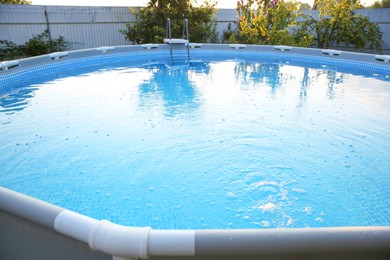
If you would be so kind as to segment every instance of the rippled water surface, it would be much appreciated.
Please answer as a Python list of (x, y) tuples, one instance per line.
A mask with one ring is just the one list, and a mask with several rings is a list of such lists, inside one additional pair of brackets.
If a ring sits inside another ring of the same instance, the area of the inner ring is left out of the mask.
[(338, 72), (330, 68), (312, 68), (279, 63), (251, 63), (240, 60), (226, 60), (217, 62), (193, 63), (181, 66), (170, 66), (157, 62), (136, 66), (120, 66), (102, 69), (78, 75), (70, 74), (48, 81), (14, 88), (0, 93), (0, 185), (99, 219), (107, 219), (120, 224), (172, 229), (203, 228), (248, 228), (315, 227), (367, 225), (390, 225), (390, 82), (388, 78), (377, 78)]

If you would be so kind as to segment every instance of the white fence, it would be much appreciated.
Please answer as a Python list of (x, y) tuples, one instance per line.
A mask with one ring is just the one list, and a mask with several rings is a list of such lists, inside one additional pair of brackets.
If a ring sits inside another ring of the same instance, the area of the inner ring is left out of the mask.
[(122, 45), (129, 44), (119, 30), (125, 28), (124, 23), (129, 22), (134, 20), (134, 15), (130, 12), (128, 8), (118, 7), (81, 7), (59, 6), (14, 5), (0, 5), (0, 39), (11, 41), (17, 44), (23, 44), (35, 35), (41, 34), (44, 30), (49, 29), (53, 39), (57, 38), (61, 35), (68, 41), (75, 43), (72, 47), (74, 49), (80, 49), (108, 45)]
[[(90, 7), (56, 6), (18, 5), (8, 5), (0, 4), (0, 40), (6, 40), (11, 41), (17, 44), (23, 44), (35, 35), (41, 34), (44, 30), (49, 29), (52, 38), (57, 38), (61, 35), (68, 41), (73, 42), (72, 49), (77, 49), (90, 48), (102, 46), (109, 46), (126, 45), (130, 43), (125, 40), (125, 36), (118, 31), (125, 28), (125, 23), (133, 22), (135, 18), (127, 7)], [(384, 53), (390, 53), (390, 9), (374, 9), (370, 10), (359, 10), (360, 14), (369, 16), (371, 21), (378, 23), (384, 35)], [(217, 24), (217, 31), (222, 37), (223, 31), (227, 29), (229, 23), (231, 23), (234, 30), (237, 17), (236, 9), (219, 9), (216, 16)], [(315, 11), (307, 11), (315, 15)]]

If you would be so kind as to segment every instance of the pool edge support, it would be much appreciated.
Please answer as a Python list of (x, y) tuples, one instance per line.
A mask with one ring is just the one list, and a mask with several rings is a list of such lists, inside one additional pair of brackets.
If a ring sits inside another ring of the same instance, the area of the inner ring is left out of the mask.
[(229, 48), (237, 50), (244, 49), (248, 46), (244, 44), (229, 44)]
[(19, 60), (11, 60), (9, 61), (4, 61), (0, 62), (0, 71), (7, 71), (7, 70), (15, 68), (19, 66)]
[(281, 45), (276, 45), (275, 47), (274, 45), (274, 50), (279, 51), (285, 52), (286, 51), (291, 51), (292, 49), (292, 47), (291, 46)]
[(58, 60), (69, 56), (69, 52), (65, 52), (66, 51), (62, 52), (54, 52), (47, 55), (53, 60)]
[(375, 59), (378, 61), (385, 62), (385, 63), (389, 63), (390, 61), (390, 55), (375, 55)]
[(331, 49), (322, 49), (321, 52), (322, 54), (330, 56), (340, 56), (342, 53), (342, 51)]
[(116, 49), (115, 48), (114, 46), (103, 46), (102, 47), (98, 47), (97, 46), (96, 51), (103, 53), (112, 52)]

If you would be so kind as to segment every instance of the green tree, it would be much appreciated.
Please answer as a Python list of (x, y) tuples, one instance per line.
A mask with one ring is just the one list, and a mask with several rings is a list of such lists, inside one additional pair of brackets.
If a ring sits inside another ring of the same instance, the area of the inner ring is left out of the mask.
[(312, 9), (310, 5), (306, 3), (298, 2), (298, 7), (299, 7), (298, 11), (312, 10), (310, 9)]
[(363, 49), (367, 48), (381, 50), (382, 44), (382, 37), (383, 33), (380, 31), (379, 26), (375, 23), (370, 22), (368, 18), (355, 13), (354, 11), (361, 8), (362, 6), (359, 0), (316, 0), (316, 6), (319, 11), (319, 21), (310, 16), (309, 15), (301, 25), (300, 31), (308, 33), (311, 32), (315, 37), (315, 42), (319, 48), (330, 48), (335, 44), (339, 44), (341, 43), (347, 47), (353, 47), (357, 49)]
[(373, 9), (384, 8), (390, 8), (390, 0), (383, 0), (381, 1), (377, 1), (372, 5), (367, 8), (369, 8)]
[[(238, 25), (238, 31), (237, 38), (239, 42), (253, 44), (272, 44), (277, 45), (281, 44), (290, 45), (308, 46), (312, 44), (313, 40), (313, 36), (302, 31), (296, 31), (298, 24), (298, 18), (304, 14), (298, 12), (298, 5), (296, 2), (280, 0), (239, 0), (237, 3), (237, 9), (239, 18)], [(233, 42), (235, 37), (232, 37)], [(299, 36), (295, 32), (299, 33)]]
[(216, 11), (215, 7), (216, 3), (209, 0), (207, 0), (201, 5), (195, 7), (193, 0), (183, 0), (179, 1), (175, 0), (150, 0), (147, 6), (138, 10), (130, 9), (136, 15), (136, 22), (126, 24), (126, 29), (121, 31), (130, 42), (138, 44), (145, 43), (161, 43), (165, 37), (166, 31), (166, 22), (167, 18), (171, 18), (172, 33), (172, 37), (177, 38), (181, 38), (182, 34), (184, 19), (188, 19), (189, 23), (189, 35), (192, 42), (211, 42), (216, 41), (217, 37), (214, 18)]
[(25, 0), (0, 0), (0, 4), (23, 4), (21, 5), (31, 4), (31, 1)]

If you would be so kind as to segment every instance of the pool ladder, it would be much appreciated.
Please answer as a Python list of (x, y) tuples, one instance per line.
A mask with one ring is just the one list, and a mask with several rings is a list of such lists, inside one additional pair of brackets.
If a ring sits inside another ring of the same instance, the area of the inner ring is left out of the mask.
[(170, 45), (170, 55), (172, 62), (173, 60), (173, 45), (183, 45), (186, 47), (187, 51), (187, 58), (188, 60), (190, 56), (189, 51), (190, 46), (189, 45), (189, 40), (188, 23), (188, 19), (184, 19), (184, 23), (182, 35), (182, 38), (172, 38), (171, 27), (171, 23), (170, 18), (167, 18), (166, 29), (166, 37), (163, 42)]

